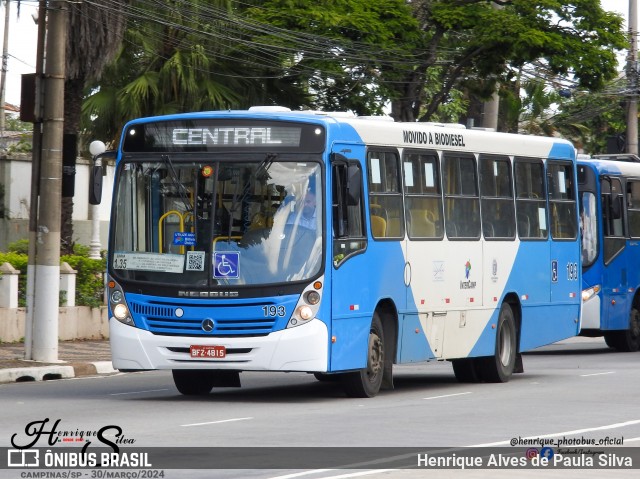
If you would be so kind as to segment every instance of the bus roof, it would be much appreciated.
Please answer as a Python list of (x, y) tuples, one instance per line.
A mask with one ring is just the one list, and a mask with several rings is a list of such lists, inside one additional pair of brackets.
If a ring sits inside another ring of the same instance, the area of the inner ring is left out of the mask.
[(600, 174), (623, 175), (633, 177), (640, 177), (640, 162), (636, 162), (616, 159), (608, 159), (604, 157), (578, 158), (578, 164), (589, 165), (593, 168)]
[[(511, 154), (522, 150), (522, 156), (575, 158), (575, 149), (569, 141), (559, 138), (496, 132), (483, 129), (468, 129), (462, 124), (423, 122), (395, 122), (390, 116), (357, 116), (350, 112), (329, 112), (309, 110), (292, 111), (285, 107), (271, 107), (253, 107), (248, 110), (232, 110), (185, 113), (136, 119), (129, 122), (125, 127), (142, 123), (165, 121), (182, 121), (198, 119), (244, 119), (284, 121), (300, 121), (324, 125), (328, 131), (345, 127), (350, 127), (355, 131), (362, 142), (372, 145), (380, 145), (404, 148), (424, 148), (482, 152), (490, 152), (496, 154)], [(331, 135), (332, 140), (336, 141), (336, 135)]]

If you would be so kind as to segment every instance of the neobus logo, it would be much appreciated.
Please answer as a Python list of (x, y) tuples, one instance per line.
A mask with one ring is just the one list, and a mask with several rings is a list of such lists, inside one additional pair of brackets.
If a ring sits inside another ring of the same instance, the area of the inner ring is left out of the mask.
[(178, 291), (178, 297), (203, 298), (210, 298), (233, 297), (239, 297), (239, 293), (236, 291)]

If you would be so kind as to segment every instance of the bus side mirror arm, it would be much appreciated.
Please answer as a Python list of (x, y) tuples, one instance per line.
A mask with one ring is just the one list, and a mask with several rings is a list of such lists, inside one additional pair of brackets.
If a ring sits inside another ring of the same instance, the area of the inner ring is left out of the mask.
[(103, 180), (103, 169), (102, 165), (94, 165), (91, 170), (90, 176), (89, 187), (89, 204), (94, 205), (98, 205), (101, 203)]

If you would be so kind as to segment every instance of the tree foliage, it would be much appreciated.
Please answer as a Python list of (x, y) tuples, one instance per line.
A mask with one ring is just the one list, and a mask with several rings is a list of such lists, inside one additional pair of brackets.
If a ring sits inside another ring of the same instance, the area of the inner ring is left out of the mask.
[[(130, 2), (126, 0), (95, 0), (91, 2), (68, 2), (68, 9), (65, 63), (64, 106), (64, 134), (75, 140), (77, 146), (82, 147), (80, 126), (82, 122), (82, 106), (85, 94), (85, 86), (89, 80), (98, 80), (108, 63), (112, 61), (120, 46), (125, 25), (124, 10)], [(70, 255), (73, 251), (73, 197), (63, 197), (61, 211), (61, 250)], [(76, 158), (71, 159), (74, 163)]]
[[(351, 110), (358, 114), (379, 114), (390, 104), (393, 118), (403, 121), (427, 120), (457, 121), (472, 102), (489, 97), (499, 84), (511, 116), (506, 129), (517, 128), (516, 110), (528, 108), (518, 103), (518, 85), (548, 83), (549, 77), (535, 79), (536, 72), (544, 71), (554, 78), (563, 77), (585, 91), (598, 90), (616, 74), (615, 50), (626, 46), (621, 17), (603, 10), (598, 0), (377, 0), (260, 0), (201, 0), (192, 2), (140, 0), (127, 7), (128, 26), (123, 47), (100, 81), (92, 83), (84, 108), (87, 127), (101, 133), (104, 140), (116, 138), (124, 122), (133, 117), (210, 109), (243, 108), (257, 104), (279, 104), (295, 109)], [(520, 79), (527, 70), (530, 78)]]

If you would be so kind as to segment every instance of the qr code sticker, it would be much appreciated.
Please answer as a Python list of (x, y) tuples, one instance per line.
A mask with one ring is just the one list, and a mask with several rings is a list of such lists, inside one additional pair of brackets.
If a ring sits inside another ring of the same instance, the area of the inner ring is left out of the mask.
[(205, 252), (201, 251), (187, 251), (187, 260), (186, 271), (204, 271)]

